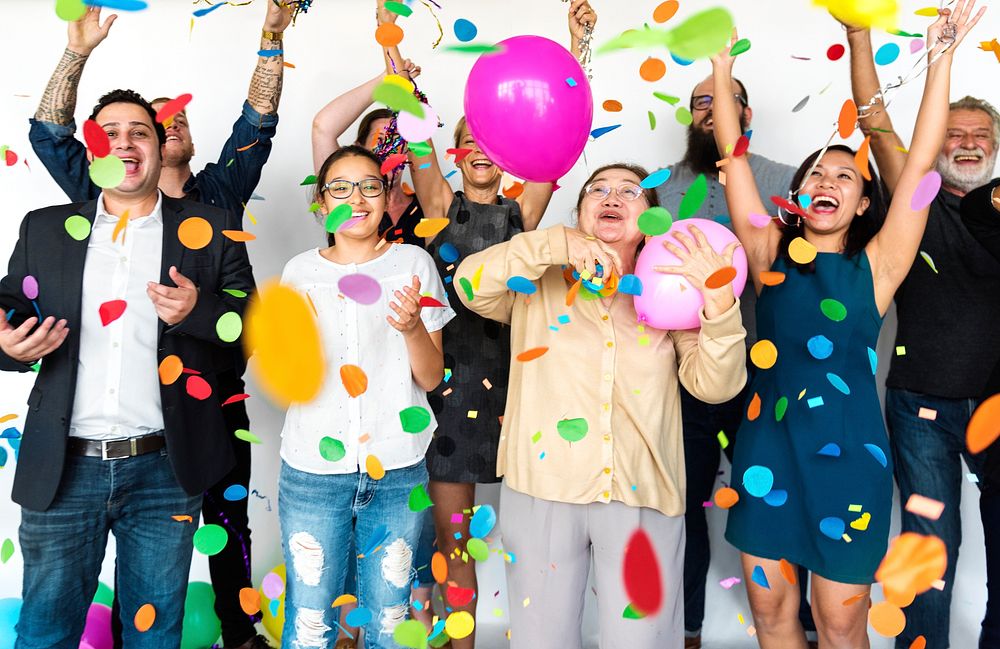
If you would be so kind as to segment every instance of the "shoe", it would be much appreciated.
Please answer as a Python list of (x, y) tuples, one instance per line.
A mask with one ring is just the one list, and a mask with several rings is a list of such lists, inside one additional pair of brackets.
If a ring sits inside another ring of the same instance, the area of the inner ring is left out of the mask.
[(262, 635), (258, 634), (234, 649), (278, 649), (273, 645)]
[(356, 640), (349, 638), (339, 638), (336, 643), (334, 649), (356, 649), (357, 645)]
[(693, 637), (685, 637), (684, 645), (684, 649), (701, 649), (702, 646), (700, 634)]

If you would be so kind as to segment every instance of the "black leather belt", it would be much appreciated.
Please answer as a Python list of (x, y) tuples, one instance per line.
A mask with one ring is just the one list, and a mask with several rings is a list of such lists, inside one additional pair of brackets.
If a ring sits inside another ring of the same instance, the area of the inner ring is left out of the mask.
[(67, 451), (74, 455), (94, 457), (100, 457), (104, 460), (124, 459), (160, 450), (165, 447), (165, 439), (163, 435), (146, 435), (146, 436), (115, 440), (89, 440), (76, 437), (69, 437), (67, 444)]

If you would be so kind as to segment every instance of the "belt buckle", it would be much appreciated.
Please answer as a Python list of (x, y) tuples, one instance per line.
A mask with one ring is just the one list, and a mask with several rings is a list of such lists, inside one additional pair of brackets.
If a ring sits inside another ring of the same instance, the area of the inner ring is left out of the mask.
[(131, 455), (127, 453), (125, 455), (109, 456), (108, 453), (108, 443), (124, 441), (125, 440), (101, 440), (101, 456), (102, 460), (110, 460), (125, 459), (130, 457), (135, 454), (136, 446), (136, 442), (134, 438), (129, 440), (132, 454)]

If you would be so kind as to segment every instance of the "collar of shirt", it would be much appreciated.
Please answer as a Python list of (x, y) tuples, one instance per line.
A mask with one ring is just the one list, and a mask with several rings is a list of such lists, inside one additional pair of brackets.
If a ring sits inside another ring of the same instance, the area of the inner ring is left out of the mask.
[[(135, 217), (129, 217), (129, 225), (133, 227), (142, 227), (143, 225), (151, 222), (162, 223), (162, 215), (163, 193), (157, 190), (158, 199), (150, 213)], [(106, 209), (104, 203), (104, 194), (103, 191), (99, 194), (97, 201), (95, 223), (98, 219), (110, 222), (117, 222), (120, 217), (109, 213)]]

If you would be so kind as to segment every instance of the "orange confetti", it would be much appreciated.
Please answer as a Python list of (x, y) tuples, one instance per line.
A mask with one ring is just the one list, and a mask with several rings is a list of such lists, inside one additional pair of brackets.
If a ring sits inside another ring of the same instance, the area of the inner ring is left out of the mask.
[(883, 585), (883, 593), (887, 601), (901, 608), (908, 606), (913, 602), (916, 596), (916, 592), (911, 588), (906, 590), (898, 591), (887, 586)]
[(290, 62), (284, 61), (283, 62), (284, 67), (292, 69), (295, 69), (296, 66)]
[(788, 561), (783, 558), (779, 560), (779, 569), (782, 576), (790, 585), (797, 585), (797, 577), (796, 568)]
[(382, 46), (388, 48), (394, 47), (400, 44), (404, 37), (404, 33), (402, 29), (394, 23), (383, 23), (376, 29), (375, 36), (376, 41)]
[(261, 609), (261, 602), (260, 593), (253, 588), (245, 587), (239, 591), (239, 599), (241, 608), (247, 615), (252, 616), (256, 615)]
[(160, 380), (163, 385), (171, 385), (179, 378), (184, 368), (183, 363), (179, 357), (175, 355), (169, 355), (162, 360), (158, 369)]
[(856, 105), (852, 99), (847, 99), (843, 105), (838, 120), (838, 132), (841, 138), (845, 139), (849, 138), (854, 131), (858, 120), (858, 110)]
[(415, 195), (415, 191), (409, 184), (404, 181), (401, 186), (403, 193), (407, 196), (411, 196)]
[(436, 552), (432, 555), (431, 568), (433, 577), (438, 584), (443, 584), (447, 581), (448, 571), (448, 565), (445, 556), (440, 552)]
[(911, 494), (905, 505), (906, 511), (933, 520), (938, 520), (943, 512), (945, 506), (943, 502), (913, 493), (915, 494)]
[(193, 518), (189, 515), (174, 515), (171, 517), (174, 521), (181, 522), (189, 522), (187, 523), (193, 522)]
[(366, 391), (368, 384), (368, 380), (364, 371), (357, 365), (346, 364), (340, 367), (340, 374), (342, 382), (346, 390), (351, 397), (358, 397)]
[(241, 230), (222, 230), (221, 233), (226, 237), (235, 242), (246, 242), (255, 240), (256, 236), (252, 233)]
[[(127, 209), (120, 218), (116, 224), (112, 234), (112, 241), (116, 243), (119, 234), (124, 232), (127, 226), (129, 220), (128, 215)], [(124, 233), (123, 235), (123, 244), (124, 242)]]
[(509, 188), (503, 188), (502, 192), (505, 197), (513, 200), (523, 194), (524, 188), (524, 183), (514, 181)]
[(732, 282), (737, 277), (737, 272), (736, 267), (728, 266), (720, 269), (711, 274), (705, 281), (705, 287), (709, 289), (718, 289), (723, 287)]
[(748, 407), (747, 414), (748, 421), (754, 421), (759, 417), (761, 410), (761, 400), (759, 394), (755, 393)]
[(576, 281), (571, 287), (567, 293), (566, 300), (566, 306), (571, 308), (581, 287), (582, 283), (582, 279)]
[(714, 497), (714, 501), (717, 506), (722, 509), (729, 509), (739, 501), (739, 495), (737, 491), (729, 487), (723, 487), (717, 491)]
[(189, 217), (182, 222), (178, 228), (177, 235), (180, 241), (187, 249), (198, 250), (208, 245), (211, 241), (213, 234), (213, 230), (211, 224), (203, 218), (199, 217)]
[(140, 607), (136, 614), (135, 613), (134, 622), (135, 628), (140, 632), (146, 632), (152, 627), (155, 621), (156, 614), (155, 609), (152, 604), (147, 603)]
[(663, 23), (667, 21), (675, 15), (679, 8), (679, 4), (678, 0), (668, 0), (663, 2), (654, 9), (653, 16), (654, 21), (658, 23)]
[(608, 112), (619, 112), (623, 110), (623, 106), (621, 102), (617, 100), (609, 100), (604, 101), (602, 105), (603, 109)]
[(426, 238), (434, 237), (444, 229), (451, 221), (447, 218), (440, 217), (438, 218), (424, 218), (420, 220), (414, 228), (414, 233), (417, 237)]
[(338, 608), (344, 605), (358, 602), (356, 596), (349, 594), (342, 594), (335, 599), (332, 604), (330, 608)]
[(889, 602), (879, 602), (871, 607), (869, 611), (869, 623), (876, 632), (885, 637), (894, 637), (899, 635), (905, 627), (906, 619), (902, 610), (897, 606)]
[(525, 362), (537, 359), (546, 353), (550, 348), (543, 346), (530, 349), (527, 350), (518, 354), (516, 358), (518, 361)]
[(649, 57), (640, 65), (640, 77), (644, 80), (650, 82), (656, 82), (663, 78), (666, 72), (666, 65), (662, 60), (654, 57)]
[(864, 593), (859, 593), (844, 600), (842, 603), (843, 606), (849, 606), (859, 602), (868, 596)]
[[(918, 635), (913, 641), (909, 647), (909, 649), (926, 649), (926, 638), (922, 635)], [(1000, 57), (1000, 55), (997, 56)]]
[(11, 420), (15, 419), (19, 416), (16, 414), (8, 414), (1, 417), (0, 418), (0, 423), (4, 423)]
[(967, 445), (971, 453), (977, 454), (989, 447), (1000, 435), (1000, 394), (990, 397), (981, 403), (974, 412), (967, 427), (966, 436)]
[(899, 593), (913, 591), (918, 594), (929, 590), (935, 581), (943, 578), (947, 565), (947, 556), (944, 542), (936, 536), (926, 536), (911, 532), (906, 532), (893, 540), (876, 573), (876, 580), (882, 583), (883, 587)]
[(247, 145), (239, 147), (235, 150), (238, 152), (243, 152), (253, 147), (259, 143), (259, 139), (255, 139), (253, 142)]
[(785, 278), (785, 273), (776, 271), (762, 271), (759, 276), (761, 283), (766, 286), (777, 286), (784, 282)]
[(871, 135), (865, 137), (864, 141), (855, 154), (855, 164), (859, 169), (862, 176), (867, 180), (871, 181), (871, 174), (869, 166), (869, 157), (870, 143)]

